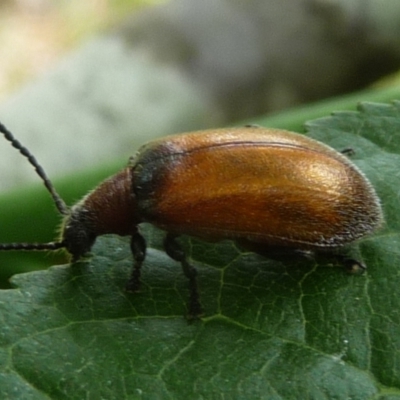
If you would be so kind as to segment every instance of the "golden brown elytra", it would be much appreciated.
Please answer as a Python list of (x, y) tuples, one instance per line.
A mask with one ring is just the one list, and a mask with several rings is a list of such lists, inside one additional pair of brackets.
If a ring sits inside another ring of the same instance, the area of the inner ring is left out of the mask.
[[(230, 239), (265, 254), (276, 249), (288, 249), (298, 253), (332, 252), (374, 231), (382, 223), (382, 213), (378, 198), (372, 186), (362, 172), (342, 154), (319, 142), (302, 135), (282, 130), (257, 127), (248, 127), (208, 130), (165, 137), (144, 145), (130, 161), (127, 167), (102, 183), (70, 209), (66, 206), (33, 156), (0, 123), (0, 131), (32, 164), (50, 192), (61, 214), (65, 215), (60, 241), (41, 244), (13, 243), (0, 245), (0, 250), (50, 250), (64, 247), (76, 262), (89, 251), (98, 236), (109, 233), (131, 236), (131, 248), (134, 260), (134, 267), (127, 289), (137, 291), (140, 285), (140, 268), (145, 258), (146, 244), (138, 229), (139, 223), (148, 222), (166, 231), (164, 246), (168, 256), (181, 263), (190, 285), (189, 316), (196, 317), (202, 313), (196, 281), (197, 271), (188, 262), (184, 252), (175, 239), (178, 235), (185, 234), (212, 241)], [(346, 260), (351, 264), (363, 265), (354, 260)]]

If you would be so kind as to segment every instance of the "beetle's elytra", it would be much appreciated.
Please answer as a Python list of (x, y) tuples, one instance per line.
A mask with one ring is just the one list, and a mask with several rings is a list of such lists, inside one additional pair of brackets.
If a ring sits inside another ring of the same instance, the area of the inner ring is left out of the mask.
[(105, 181), (70, 209), (64, 203), (35, 159), (12, 135), (4, 126), (0, 125), (0, 131), (34, 166), (51, 193), (59, 210), (65, 217), (60, 241), (42, 244), (13, 243), (0, 245), (1, 250), (38, 250), (66, 248), (75, 262), (90, 250), (97, 236), (109, 233), (131, 236), (131, 248), (134, 260), (134, 269), (127, 288), (137, 291), (140, 284), (140, 268), (145, 258), (146, 244), (138, 229), (139, 223), (148, 222), (166, 231), (165, 248), (168, 255), (181, 263), (190, 283), (189, 315), (196, 316), (202, 313), (197, 291), (196, 270), (188, 262), (183, 251), (175, 240), (178, 235), (185, 234), (212, 241), (231, 239), (267, 254), (277, 248), (311, 252), (332, 252), (374, 231), (382, 223), (382, 213), (379, 201), (373, 188), (365, 176), (344, 155), (317, 141), (302, 135), (282, 130), (250, 127), (209, 130), (166, 137), (149, 143), (141, 148), (125, 169)]

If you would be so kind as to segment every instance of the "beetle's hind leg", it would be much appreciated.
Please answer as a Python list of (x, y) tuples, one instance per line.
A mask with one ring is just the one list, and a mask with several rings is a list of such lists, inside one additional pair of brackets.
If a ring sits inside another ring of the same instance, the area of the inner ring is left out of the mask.
[(199, 298), (199, 294), (197, 282), (197, 272), (196, 268), (189, 263), (183, 249), (180, 245), (176, 240), (176, 236), (168, 233), (164, 240), (164, 247), (166, 252), (168, 256), (177, 261), (181, 263), (184, 274), (189, 280), (189, 289), (190, 293), (189, 302), (188, 309), (189, 307), (188, 319), (194, 319), (200, 317), (203, 313)]
[(146, 251), (146, 243), (144, 237), (138, 232), (136, 232), (132, 235), (130, 244), (132, 253), (134, 260), (134, 266), (129, 280), (126, 286), (126, 290), (130, 292), (138, 292), (140, 288), (141, 267), (145, 259)]
[(345, 255), (337, 254), (333, 256), (345, 269), (349, 274), (362, 274), (365, 272), (367, 268), (365, 264), (358, 260)]

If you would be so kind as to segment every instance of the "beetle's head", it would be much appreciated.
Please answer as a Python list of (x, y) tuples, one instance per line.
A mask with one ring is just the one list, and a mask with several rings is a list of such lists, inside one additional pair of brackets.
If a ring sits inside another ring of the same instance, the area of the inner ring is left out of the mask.
[(72, 261), (76, 261), (90, 251), (95, 241), (97, 235), (96, 235), (91, 227), (92, 226), (90, 213), (82, 206), (78, 204), (71, 209), (71, 213), (65, 217), (61, 230), (61, 241), (64, 245), (66, 249), (72, 256)]

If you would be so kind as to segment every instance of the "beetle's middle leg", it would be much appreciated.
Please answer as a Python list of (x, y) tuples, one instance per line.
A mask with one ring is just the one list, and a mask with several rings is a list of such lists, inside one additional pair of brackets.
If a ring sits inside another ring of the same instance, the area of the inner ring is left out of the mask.
[(188, 261), (183, 249), (180, 245), (176, 240), (176, 235), (170, 234), (168, 232), (164, 240), (164, 247), (166, 252), (168, 256), (177, 261), (181, 263), (184, 274), (189, 280), (189, 289), (190, 293), (189, 302), (189, 311), (188, 318), (192, 319), (200, 317), (203, 312), (201, 304), (200, 304), (198, 287), (197, 282), (197, 272), (196, 268), (191, 265)]

